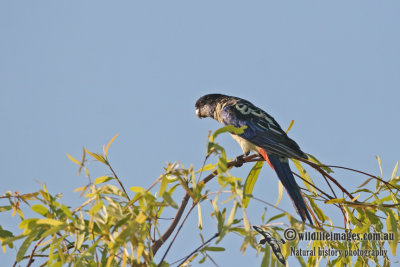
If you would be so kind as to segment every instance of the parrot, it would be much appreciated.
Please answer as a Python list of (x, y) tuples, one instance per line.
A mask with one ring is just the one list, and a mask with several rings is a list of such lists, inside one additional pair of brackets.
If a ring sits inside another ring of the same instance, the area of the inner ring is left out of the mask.
[(263, 110), (257, 107), (247, 100), (237, 97), (220, 94), (208, 94), (201, 97), (197, 100), (195, 105), (197, 117), (202, 118), (210, 117), (225, 125), (232, 125), (238, 128), (247, 126), (242, 134), (231, 134), (233, 138), (240, 146), (244, 154), (238, 157), (237, 160), (241, 160), (252, 151), (261, 156), (275, 171), (284, 188), (285, 188), (297, 212), (304, 223), (307, 219), (312, 225), (313, 223), (302, 195), (290, 168), (288, 158), (301, 159), (308, 159), (308, 157), (294, 140), (290, 139), (273, 117)]

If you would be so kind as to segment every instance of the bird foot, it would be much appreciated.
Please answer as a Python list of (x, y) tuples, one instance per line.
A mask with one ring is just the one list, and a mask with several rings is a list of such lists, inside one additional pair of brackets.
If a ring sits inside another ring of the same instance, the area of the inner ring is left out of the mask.
[(235, 160), (235, 165), (233, 166), (237, 167), (241, 167), (245, 162), (245, 158), (244, 160), (245, 155), (239, 155), (241, 156), (237, 156)]

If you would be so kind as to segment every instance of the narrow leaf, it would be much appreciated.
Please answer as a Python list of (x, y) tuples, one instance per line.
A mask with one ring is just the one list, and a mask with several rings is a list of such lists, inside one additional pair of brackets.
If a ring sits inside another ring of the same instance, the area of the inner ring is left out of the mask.
[(12, 209), (12, 206), (0, 206), (0, 212), (2, 212), (7, 211)]
[(168, 179), (164, 174), (161, 180), (160, 189), (159, 195), (162, 196), (164, 193), (167, 187), (168, 183)]
[(284, 189), (283, 185), (279, 179), (278, 184), (278, 198), (275, 204), (275, 207), (277, 207), (280, 202), (283, 195), (283, 189)]
[(31, 209), (36, 212), (42, 215), (42, 216), (46, 216), (47, 213), (48, 215), (48, 211), (49, 212), (47, 208), (40, 204), (36, 204), (32, 206)]
[(308, 157), (309, 157), (308, 160), (312, 162), (317, 164), (329, 174), (329, 173), (333, 173), (334, 171), (330, 168), (326, 166), (322, 163), (314, 156), (310, 154), (307, 153)]
[(334, 199), (332, 199), (325, 201), (325, 204), (331, 204), (340, 203), (344, 203), (345, 201), (345, 199), (343, 198), (336, 199), (338, 198)]
[(67, 153), (68, 154), (66, 154), (69, 159), (73, 162), (80, 166), (81, 164), (79, 161)]
[(209, 247), (205, 247), (204, 250), (209, 251), (213, 251), (217, 252), (221, 251), (225, 251), (225, 248), (221, 247), (217, 247), (207, 246)]
[(35, 222), (38, 224), (44, 224), (56, 226), (59, 226), (64, 224), (64, 222), (59, 221), (52, 219), (40, 219)]
[(294, 123), (294, 120), (291, 120), (290, 124), (287, 129), (286, 132), (287, 134), (289, 131), (292, 127)]
[(201, 210), (201, 206), (198, 202), (197, 206), (198, 210), (198, 227), (201, 231), (203, 229), (202, 214)]
[(99, 154), (91, 152), (85, 149), (85, 152), (92, 156), (94, 159), (105, 164), (107, 164), (107, 162), (103, 156)]
[(280, 213), (282, 214), (279, 214), (270, 218), (267, 222), (268, 223), (272, 221), (282, 217), (286, 215), (285, 213)]
[(16, 260), (18, 262), (22, 260), (25, 255), (26, 252), (31, 244), (35, 238), (36, 236), (35, 234), (31, 234), (26, 238), (19, 249), (17, 253)]
[(365, 181), (360, 185), (356, 188), (361, 188), (365, 186), (367, 184), (373, 179), (375, 178), (373, 177), (370, 178)]
[(390, 209), (387, 214), (388, 216), (386, 220), (386, 224), (388, 233), (393, 233), (394, 235), (394, 240), (388, 240), (390, 248), (393, 255), (396, 256), (396, 252), (398, 241), (398, 236), (397, 221), (394, 214)]
[(243, 193), (243, 203), (244, 207), (247, 207), (249, 203), (250, 199), (251, 198), (247, 195), (251, 195), (254, 187), (257, 180), (262, 167), (264, 163), (264, 161), (257, 161), (251, 170), (245, 182)]
[(114, 177), (106, 176), (103, 176), (96, 178), (94, 182), (94, 184), (98, 184), (106, 182), (111, 180), (115, 178)]
[(300, 176), (306, 181), (303, 181), (304, 184), (310, 192), (312, 192), (315, 194), (317, 194), (317, 192), (314, 186), (309, 186), (311, 185), (309, 184), (314, 185), (313, 181), (301, 164), (298, 160), (294, 159), (291, 159), (294, 164), (298, 170), (300, 174)]
[(244, 126), (240, 128), (236, 128), (236, 127), (232, 125), (227, 125), (229, 126), (225, 126), (215, 131), (210, 137), (210, 141), (213, 142), (214, 142), (215, 138), (220, 134), (226, 132), (228, 132), (236, 134), (242, 134), (247, 127), (248, 126)]
[(234, 220), (236, 214), (237, 208), (237, 202), (235, 201), (234, 203), (231, 211), (227, 221), (226, 224), (227, 227), (230, 227), (232, 224)]
[(392, 173), (391, 179), (394, 179), (396, 176), (398, 168), (399, 162), (397, 161)]
[(176, 203), (172, 198), (168, 192), (164, 192), (164, 194), (162, 196), (167, 203), (171, 206), (176, 209), (178, 209), (178, 205)]
[(308, 199), (310, 203), (313, 210), (319, 219), (320, 220), (325, 223), (326, 217), (323, 212), (314, 201), (312, 198), (307, 195), (305, 195)]
[(135, 221), (140, 224), (143, 224), (146, 220), (147, 219), (146, 215), (142, 212), (141, 211), (137, 217), (136, 217)]
[(382, 178), (383, 176), (383, 172), (381, 164), (381, 160), (379, 156), (376, 156), (376, 158), (378, 162), (379, 167), (381, 175)]
[(206, 165), (200, 169), (195, 173), (198, 173), (203, 172), (215, 169), (215, 168), (217, 164), (208, 164)]
[(116, 134), (107, 145), (106, 150), (105, 148), (104, 155), (106, 159), (107, 157), (108, 150), (110, 146), (116, 138), (118, 135), (119, 134)]

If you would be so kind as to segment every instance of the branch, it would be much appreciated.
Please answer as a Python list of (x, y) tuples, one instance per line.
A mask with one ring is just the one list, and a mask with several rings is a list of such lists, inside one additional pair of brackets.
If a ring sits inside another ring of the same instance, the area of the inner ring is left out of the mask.
[[(335, 168), (343, 169), (355, 172), (366, 175), (366, 176), (370, 176), (370, 177), (380, 181), (380, 182), (384, 183), (387, 187), (391, 186), (392, 187), (398, 191), (400, 191), (400, 188), (388, 182), (387, 182), (380, 178), (376, 176), (365, 172), (350, 168), (346, 167), (330, 165), (327, 165), (326, 167)], [(389, 187), (388, 189), (390, 190)], [(325, 167), (325, 165), (323, 166)]]
[[(170, 236), (172, 234), (181, 218), (190, 197), (188, 193), (186, 193), (171, 224), (161, 237), (153, 243), (152, 247), (153, 255), (155, 255), (161, 246)], [(202, 180), (205, 184), (215, 177), (217, 175), (217, 171), (214, 171)], [(244, 158), (244, 162), (250, 162), (255, 158), (259, 156), (253, 154)], [(227, 169), (231, 168), (237, 164), (238, 164), (238, 160), (236, 159), (227, 163)]]
[(168, 253), (174, 242), (176, 238), (183, 226), (186, 220), (189, 216), (189, 215), (195, 206), (196, 206), (197, 202), (193, 202), (192, 207), (191, 205), (190, 209), (186, 215), (183, 219), (172, 240), (163, 256), (160, 261), (160, 262), (157, 267), (159, 267), (161, 266), (163, 261)]
[[(297, 159), (309, 165), (321, 173), (321, 175), (327, 178), (333, 182), (339, 189), (352, 199), (354, 199), (354, 196), (345, 189), (340, 183), (321, 168), (321, 165), (319, 165), (304, 159)], [(322, 166), (324, 166), (323, 164)]]

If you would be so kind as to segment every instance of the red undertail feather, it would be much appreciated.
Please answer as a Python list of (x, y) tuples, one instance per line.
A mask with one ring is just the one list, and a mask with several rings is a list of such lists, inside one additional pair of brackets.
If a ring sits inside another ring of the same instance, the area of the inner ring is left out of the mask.
[(269, 160), (269, 159), (264, 149), (260, 148), (259, 151), (262, 156), (272, 169), (274, 169), (274, 168), (270, 161)]

